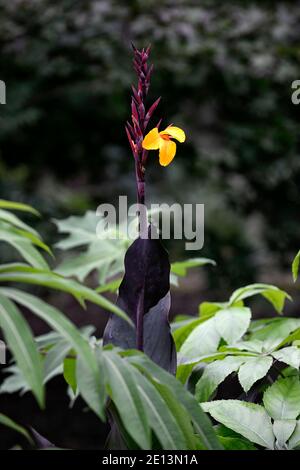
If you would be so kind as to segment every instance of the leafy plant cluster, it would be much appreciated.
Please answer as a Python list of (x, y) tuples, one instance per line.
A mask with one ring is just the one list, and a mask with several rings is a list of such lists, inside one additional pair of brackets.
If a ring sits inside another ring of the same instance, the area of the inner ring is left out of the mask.
[[(40, 236), (11, 211), (37, 214), (31, 207), (2, 200), (0, 214), (2, 239), (14, 247), (24, 261), (0, 265), (0, 278), (3, 284), (0, 289), (0, 326), (15, 360), (6, 368), (7, 376), (0, 388), (1, 393), (32, 392), (41, 407), (45, 406), (45, 392), (48, 382), (57, 375), (63, 375), (72, 405), (79, 395), (101, 420), (108, 419), (112, 426), (106, 446), (130, 449), (236, 449), (241, 450), (270, 449), (297, 449), (300, 444), (300, 385), (299, 378), (300, 356), (300, 319), (280, 316), (252, 321), (252, 311), (246, 304), (254, 296), (262, 296), (277, 313), (281, 315), (286, 300), (290, 300), (289, 294), (275, 286), (264, 284), (253, 284), (237, 289), (226, 302), (202, 302), (199, 306), (199, 315), (195, 317), (180, 316), (172, 323), (172, 334), (176, 345), (178, 360), (176, 377), (165, 371), (141, 352), (131, 349), (125, 351), (111, 345), (103, 347), (102, 340), (96, 337), (91, 326), (80, 330), (56, 308), (25, 290), (26, 284), (36, 284), (63, 291), (72, 295), (81, 303), (90, 301), (107, 309), (130, 324), (130, 320), (124, 312), (101, 295), (104, 290), (117, 291), (119, 284), (118, 278), (123, 270), (122, 261), (130, 240), (98, 240), (94, 238), (96, 219), (90, 214), (56, 222), (60, 231), (69, 235), (57, 245), (64, 250), (71, 250), (70, 257), (51, 270), (41, 250), (49, 256), (51, 250), (45, 245)], [(22, 313), (22, 308), (28, 309), (49, 325), (50, 332), (35, 339)], [(14, 422), (7, 416), (0, 414), (0, 423), (12, 428), (28, 439), (28, 444), (49, 447), (51, 443), (37, 438), (30, 430)], [(172, 276), (183, 276), (189, 268), (213, 262), (205, 259), (196, 259), (172, 264)], [(81, 283), (96, 271), (96, 288), (91, 288)], [(293, 263), (293, 273), (296, 280), (299, 254)], [(68, 278), (73, 274), (79, 281)]]

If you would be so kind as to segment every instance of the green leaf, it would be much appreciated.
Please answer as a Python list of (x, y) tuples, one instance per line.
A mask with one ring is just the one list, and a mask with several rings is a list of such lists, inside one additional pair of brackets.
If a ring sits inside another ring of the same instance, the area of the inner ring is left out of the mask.
[(68, 341), (64, 340), (60, 340), (48, 351), (44, 361), (44, 383), (48, 382), (52, 378), (59, 373), (62, 373), (63, 369), (62, 366), (64, 359), (68, 353), (70, 349), (70, 345), (69, 345)]
[(207, 365), (201, 377), (196, 385), (195, 395), (196, 399), (200, 402), (204, 402), (208, 400), (216, 389), (225, 379), (228, 376), (232, 373), (238, 370), (241, 365), (250, 358), (240, 357), (235, 357), (229, 356), (222, 360), (216, 361), (212, 363)]
[(181, 347), (180, 351), (181, 355), (187, 358), (196, 358), (200, 356), (213, 353), (217, 350), (220, 340), (221, 336), (217, 330), (214, 318), (210, 318), (210, 319), (196, 326), (184, 342)]
[(273, 431), (276, 438), (276, 447), (279, 449), (284, 449), (286, 448), (286, 444), (288, 440), (291, 436), (295, 429), (296, 425), (296, 420), (287, 420), (283, 419), (285, 420), (274, 420), (273, 427)]
[[(107, 396), (105, 386), (105, 369), (102, 354), (100, 350), (95, 351), (90, 348), (89, 353), (92, 358), (92, 364), (88, 363), (84, 356), (77, 355), (76, 374), (77, 388), (81, 395), (92, 410), (105, 422), (105, 407)], [(95, 360), (97, 368), (95, 371), (94, 364)]]
[(31, 227), (25, 223), (14, 214), (6, 210), (0, 209), (0, 223), (3, 222), (25, 231), (25, 232), (29, 232), (34, 235), (38, 237), (39, 237), (39, 234)]
[(290, 346), (290, 347), (283, 348), (279, 350), (272, 353), (272, 356), (276, 359), (281, 362), (283, 362), (294, 368), (299, 369), (300, 365), (300, 352), (299, 348), (294, 346)]
[(27, 383), (22, 374), (18, 366), (14, 364), (12, 366), (5, 368), (5, 372), (11, 374), (5, 378), (2, 383), (0, 387), (0, 394), (7, 393), (13, 393), (20, 392), (21, 395), (25, 393), (30, 390), (30, 388)]
[(29, 442), (31, 444), (33, 444), (32, 438), (26, 429), (13, 421), (12, 419), (5, 415), (1, 413), (0, 414), (0, 424), (2, 424), (4, 426), (8, 427), (13, 430), (24, 436)]
[(86, 299), (87, 300), (108, 310), (122, 318), (130, 324), (132, 324), (131, 320), (128, 317), (123, 311), (111, 302), (93, 290), (79, 283), (74, 280), (65, 278), (51, 271), (37, 269), (21, 263), (10, 263), (12, 264), (0, 265), (0, 281), (17, 282), (40, 285), (72, 294), (82, 305)]
[(264, 405), (267, 411), (272, 418), (281, 420), (284, 419), (296, 419), (300, 413), (300, 383), (298, 377), (288, 377), (286, 378), (280, 378), (265, 391), (263, 398)]
[(129, 434), (142, 449), (151, 449), (151, 434), (148, 419), (142, 399), (134, 379), (134, 375), (125, 360), (120, 358), (117, 354), (111, 351), (104, 351), (103, 356), (105, 367), (105, 374), (107, 391), (115, 405), (120, 415), (124, 426)]
[(218, 311), (222, 309), (226, 309), (228, 306), (228, 302), (202, 302), (199, 306), (199, 313), (200, 317), (212, 316), (214, 314)]
[(224, 340), (229, 344), (231, 344), (239, 340), (246, 332), (250, 323), (251, 317), (251, 310), (246, 307), (231, 307), (231, 308), (219, 310), (214, 317), (217, 331)]
[(0, 294), (0, 326), (3, 330), (6, 341), (12, 351), (16, 361), (21, 371), (26, 382), (33, 392), (40, 406), (44, 407), (44, 398), (43, 375), (42, 364), (41, 359), (36, 347), (30, 328), (17, 308), (14, 303), (7, 299), (4, 295)]
[(264, 342), (264, 349), (267, 351), (272, 351), (280, 346), (284, 344), (288, 341), (289, 335), (300, 327), (300, 319), (292, 318), (281, 318), (274, 322), (271, 322), (253, 332), (250, 337), (250, 340), (259, 340)]
[(49, 305), (43, 301), (30, 294), (22, 292), (18, 290), (10, 288), (1, 288), (0, 292), (20, 304), (27, 308), (47, 323), (52, 328), (60, 333), (62, 337), (66, 339), (77, 353), (78, 361), (82, 364), (85, 372), (89, 379), (89, 386), (98, 392), (97, 397), (93, 396), (92, 401), (90, 398), (90, 391), (85, 386), (85, 382), (81, 388), (81, 382), (78, 377), (78, 389), (82, 396), (94, 412), (104, 420), (104, 412), (103, 405), (104, 399), (100, 392), (103, 390), (103, 385), (99, 371), (97, 361), (86, 339), (80, 334), (75, 326), (60, 312), (55, 308)]
[(257, 295), (261, 295), (269, 301), (274, 307), (277, 312), (281, 313), (284, 306), (285, 300), (286, 298), (291, 300), (291, 297), (284, 291), (275, 286), (267, 284), (252, 284), (244, 287), (240, 288), (233, 292), (230, 298), (229, 303), (231, 305), (238, 301)]
[(65, 358), (63, 364), (63, 374), (64, 378), (67, 383), (71, 388), (75, 395), (77, 390), (76, 369), (76, 360), (73, 358)]
[(15, 231), (9, 228), (1, 227), (0, 230), (0, 241), (3, 241), (9, 244), (18, 251), (21, 256), (29, 263), (34, 267), (40, 269), (50, 269), (47, 263), (43, 257), (39, 252), (33, 245), (31, 241), (23, 236), (18, 235)]
[(173, 338), (175, 342), (176, 348), (176, 350), (179, 350), (192, 331), (194, 330), (196, 326), (197, 326), (204, 321), (200, 319), (192, 319), (187, 322), (181, 327), (177, 328), (176, 330), (172, 332)]
[(204, 411), (208, 412), (214, 419), (253, 442), (269, 449), (274, 449), (274, 437), (271, 420), (262, 406), (256, 404), (235, 400), (219, 400), (211, 402), (203, 403), (201, 405)]
[(134, 375), (142, 399), (144, 403), (150, 426), (154, 431), (158, 440), (162, 445), (163, 449), (169, 450), (186, 449), (186, 444), (185, 439), (181, 429), (178, 425), (176, 420), (160, 393), (156, 390), (155, 386), (145, 379), (143, 375), (136, 371)]
[(238, 378), (241, 385), (245, 392), (247, 393), (256, 381), (266, 376), (273, 362), (272, 358), (268, 356), (263, 357), (249, 358), (244, 364), (240, 368), (238, 374)]
[(193, 259), (184, 260), (186, 261), (175, 262), (171, 264), (171, 272), (179, 276), (186, 276), (188, 269), (191, 268), (202, 266), (209, 264), (214, 266), (217, 264), (214, 260), (206, 258), (191, 258)]
[(251, 310), (245, 307), (230, 307), (232, 308), (218, 310), (216, 313), (208, 313), (207, 317), (203, 317), (186, 326), (183, 330), (175, 330), (174, 335), (178, 344), (181, 345), (180, 352), (183, 357), (188, 358), (196, 358), (200, 356), (210, 354), (216, 352), (221, 338), (223, 337), (229, 344), (239, 340), (247, 330), (251, 317)]
[(294, 282), (296, 282), (296, 281), (298, 277), (299, 266), (300, 256), (300, 250), (299, 250), (294, 259), (292, 263), (292, 273)]
[(158, 382), (168, 387), (173, 392), (175, 397), (184, 407), (190, 418), (193, 422), (196, 432), (205, 448), (209, 450), (221, 450), (222, 447), (216, 436), (211, 424), (203, 412), (195, 399), (174, 376), (163, 370), (144, 355), (140, 354), (135, 354), (127, 358), (131, 363), (144, 373), (147, 377), (154, 385)]
[(66, 250), (72, 248), (89, 244), (97, 240), (97, 235), (96, 231), (97, 225), (100, 221), (100, 217), (96, 215), (94, 211), (87, 211), (84, 216), (71, 216), (66, 219), (62, 220), (53, 219), (53, 222), (57, 225), (59, 233), (68, 233), (69, 236), (57, 243), (56, 247)]
[(249, 451), (250, 450), (256, 450), (256, 448), (252, 443), (245, 439), (241, 438), (233, 437), (229, 437), (219, 436), (220, 441), (222, 444), (225, 450), (237, 450), (241, 451), (245, 450)]
[[(63, 261), (56, 269), (57, 273), (64, 276), (73, 276), (77, 277), (79, 281), (82, 281), (95, 269), (106, 272), (103, 281), (106, 280), (108, 271), (110, 277), (123, 271), (123, 261), (125, 253), (123, 242), (119, 243), (109, 243), (109, 241), (101, 240), (90, 245), (87, 251), (79, 254)], [(117, 269), (114, 268), (117, 264)]]
[(300, 421), (299, 419), (296, 423), (295, 429), (292, 435), (289, 440), (288, 444), (288, 448), (291, 449), (293, 449), (300, 446)]
[(17, 210), (31, 213), (37, 216), (39, 216), (40, 215), (38, 211), (30, 206), (26, 204), (22, 203), (9, 201), (1, 199), (0, 200), (0, 208), (5, 209), (13, 210)]
[(122, 278), (118, 278), (114, 280), (98, 287), (97, 289), (96, 287), (96, 292), (100, 294), (100, 293), (109, 292), (113, 292), (111, 293), (117, 292), (119, 288), (122, 281)]

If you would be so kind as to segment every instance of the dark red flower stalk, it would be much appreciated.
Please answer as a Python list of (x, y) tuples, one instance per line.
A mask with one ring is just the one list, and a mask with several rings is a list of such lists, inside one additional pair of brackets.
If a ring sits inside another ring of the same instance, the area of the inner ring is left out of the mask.
[(135, 161), (136, 180), (137, 190), (137, 200), (139, 204), (144, 204), (145, 198), (145, 166), (147, 159), (148, 151), (142, 148), (142, 143), (147, 126), (161, 98), (159, 98), (146, 110), (146, 99), (149, 89), (151, 76), (153, 69), (153, 64), (149, 65), (148, 61), (150, 53), (150, 45), (146, 49), (138, 50), (133, 44), (134, 58), (133, 63), (138, 79), (137, 87), (132, 86), (131, 109), (131, 122), (127, 122), (125, 128), (130, 145)]
[[(170, 265), (168, 254), (156, 236), (151, 238), (155, 226), (148, 226), (147, 213), (144, 205), (145, 197), (145, 168), (148, 152), (143, 146), (146, 128), (160, 100), (160, 97), (147, 109), (145, 104), (150, 85), (150, 80), (153, 66), (148, 64), (150, 48), (139, 50), (133, 46), (134, 56), (134, 68), (138, 77), (137, 87), (132, 86), (131, 113), (131, 122), (126, 123), (126, 131), (135, 161), (135, 168), (138, 204), (143, 205), (139, 210), (139, 236), (128, 249), (125, 256), (125, 273), (119, 289), (119, 293), (117, 303), (120, 308), (125, 311), (135, 325), (134, 329), (120, 317), (112, 315), (106, 326), (103, 339), (103, 345), (111, 344), (124, 349), (130, 349), (135, 348), (145, 352), (151, 359), (162, 367), (174, 374), (176, 370), (176, 351), (170, 328), (168, 317), (170, 308)], [(159, 128), (159, 122), (156, 127)]]

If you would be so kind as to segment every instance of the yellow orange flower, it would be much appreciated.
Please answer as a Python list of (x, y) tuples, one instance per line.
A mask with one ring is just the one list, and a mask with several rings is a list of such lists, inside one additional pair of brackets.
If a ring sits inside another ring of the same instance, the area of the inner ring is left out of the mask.
[(152, 129), (144, 138), (142, 144), (143, 148), (147, 150), (159, 150), (159, 161), (162, 166), (166, 166), (170, 164), (174, 157), (176, 153), (176, 144), (171, 138), (178, 140), (180, 142), (184, 142), (186, 137), (184, 131), (178, 127), (173, 126), (169, 126), (164, 130), (159, 132), (157, 128)]

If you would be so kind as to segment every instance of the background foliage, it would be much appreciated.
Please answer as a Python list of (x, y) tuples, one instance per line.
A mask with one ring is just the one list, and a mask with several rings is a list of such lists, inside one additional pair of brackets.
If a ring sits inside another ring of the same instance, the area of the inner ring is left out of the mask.
[[(1, 78), (7, 82), (7, 105), (1, 107), (0, 145), (2, 172), (1, 190), (6, 198), (20, 196), (52, 216), (84, 210), (105, 200), (113, 201), (120, 193), (129, 193), (133, 199), (132, 171), (133, 165), (123, 129), (124, 120), (128, 117), (129, 87), (134, 78), (131, 67), (130, 40), (140, 46), (152, 42), (155, 71), (151, 96), (162, 95), (163, 100), (157, 117), (164, 116), (182, 126), (187, 131), (188, 143), (182, 147), (169, 171), (162, 171), (154, 161), (148, 173), (152, 198), (158, 200), (204, 202), (206, 209), (206, 237), (204, 254), (217, 260), (220, 267), (219, 275), (213, 281), (227, 288), (236, 287), (238, 281), (253, 281), (253, 272), (264, 274), (264, 267), (276, 270), (287, 266), (298, 247), (299, 180), (300, 176), (298, 108), (291, 103), (291, 82), (299, 77), (299, 5), (288, 1), (231, 2), (180, 0), (175, 3), (167, 0), (139, 0), (126, 3), (116, 0), (90, 0), (79, 2), (64, 0), (55, 5), (48, 0), (13, 0), (9, 2), (0, 0), (0, 62)], [(179, 243), (173, 248), (180, 253), (182, 248)]]

